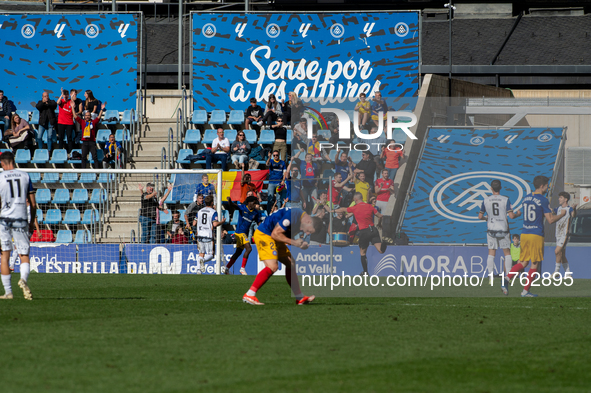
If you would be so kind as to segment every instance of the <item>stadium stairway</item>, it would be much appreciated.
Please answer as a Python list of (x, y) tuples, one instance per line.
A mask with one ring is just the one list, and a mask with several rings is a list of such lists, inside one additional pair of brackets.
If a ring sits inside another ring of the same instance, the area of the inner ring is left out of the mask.
[[(134, 241), (130, 238), (131, 230), (135, 230), (135, 241), (139, 241), (138, 224), (138, 211), (140, 207), (140, 193), (137, 184), (145, 185), (148, 181), (152, 181), (152, 175), (122, 175), (116, 190), (113, 194), (113, 202), (110, 208), (110, 217), (106, 218), (106, 224), (103, 231), (102, 243), (117, 243)], [(136, 138), (133, 148), (133, 161), (127, 164), (127, 169), (148, 169), (161, 168), (161, 160), (162, 148), (168, 149), (168, 137), (170, 128), (176, 131), (176, 124), (175, 119), (156, 119), (152, 118), (146, 120), (142, 126)]]

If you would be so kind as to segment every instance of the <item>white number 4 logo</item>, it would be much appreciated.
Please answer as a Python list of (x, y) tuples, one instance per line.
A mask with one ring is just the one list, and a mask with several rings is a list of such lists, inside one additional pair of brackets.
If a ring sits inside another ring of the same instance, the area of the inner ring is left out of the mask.
[(129, 28), (129, 24), (124, 24), (122, 23), (119, 28), (118, 30), (119, 34), (120, 32), (121, 38), (124, 38), (127, 30)]
[(54, 33), (55, 33), (57, 38), (61, 38), (63, 34), (63, 32), (66, 26), (66, 24), (61, 24), (57, 23), (54, 29)]

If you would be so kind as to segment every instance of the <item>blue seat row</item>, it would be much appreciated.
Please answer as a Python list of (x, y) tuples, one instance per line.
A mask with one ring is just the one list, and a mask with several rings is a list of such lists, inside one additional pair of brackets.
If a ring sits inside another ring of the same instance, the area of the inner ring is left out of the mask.
[(68, 230), (59, 230), (56, 237), (55, 243), (72, 243), (72, 241), (76, 244), (86, 244), (91, 242), (91, 238), (90, 231), (86, 230), (78, 230), (76, 233), (74, 241), (73, 241), (72, 236), (72, 231)]
[(62, 212), (58, 209), (48, 209), (44, 217), (41, 209), (37, 209), (37, 220), (39, 224), (55, 225), (62, 224), (69, 224), (73, 225), (78, 224), (90, 225), (99, 221), (99, 212), (95, 209), (86, 209), (81, 217), (80, 209), (68, 209), (62, 220)]
[[(106, 110), (104, 114), (104, 121), (102, 121), (102, 124), (112, 125), (116, 124), (129, 125), (132, 123), (132, 117), (131, 110), (124, 110), (120, 117), (120, 112), (117, 110)], [(36, 109), (30, 112), (26, 110), (16, 110), (17, 115), (29, 123), (33, 125), (39, 125), (39, 111)], [(117, 120), (108, 120), (115, 118)]]
[[(208, 145), (212, 144), (214, 139), (217, 138), (217, 130), (206, 129), (202, 137), (200, 130), (194, 129), (188, 129), (182, 143), (189, 144), (195, 144), (202, 143)], [(275, 141), (275, 135), (273, 130), (263, 129), (258, 138), (255, 130), (244, 130), (246, 140), (251, 144), (256, 144), (258, 139), (258, 144), (273, 144)], [(225, 130), (225, 137), (229, 139), (231, 143), (236, 139), (237, 131), (235, 130)], [(291, 144), (293, 135), (293, 131), (291, 129), (287, 131), (287, 144)]]
[(51, 203), (56, 204), (66, 204), (70, 203), (75, 204), (81, 204), (88, 203), (97, 204), (106, 201), (106, 191), (103, 189), (94, 189), (89, 198), (87, 189), (75, 189), (71, 199), (69, 189), (56, 189), (53, 198), (51, 196), (51, 191), (48, 189), (37, 189), (35, 196), (36, 203), (45, 204)]
[[(99, 174), (98, 179), (96, 173), (81, 173), (79, 179), (77, 173), (70, 172), (62, 173), (61, 179), (61, 183), (91, 183), (95, 182), (102, 183), (107, 183), (110, 181), (114, 181), (116, 177), (114, 174), (109, 174), (103, 173)], [(36, 172), (29, 173), (30, 178), (33, 183), (56, 183), (60, 182), (60, 177), (59, 173), (50, 172), (44, 173), (43, 180), (41, 177), (41, 173)]]
[[(81, 163), (81, 160), (68, 159), (67, 151), (64, 149), (57, 149), (53, 150), (51, 158), (49, 157), (49, 153), (47, 149), (36, 149), (32, 158), (30, 150), (20, 149), (16, 151), (15, 160), (16, 164), (61, 164), (70, 163), (74, 164)], [(104, 151), (101, 149), (97, 149), (97, 159), (102, 162), (104, 155)], [(87, 157), (87, 158), (90, 163), (95, 163), (90, 152)], [(81, 149), (73, 149), (72, 152), (76, 151), (81, 154)]]
[(191, 123), (201, 125), (206, 124), (215, 125), (222, 124), (239, 125), (244, 123), (245, 117), (244, 112), (239, 110), (234, 110), (230, 111), (229, 119), (226, 116), (226, 112), (223, 110), (212, 110), (211, 115), (208, 122), (208, 116), (207, 111), (203, 110), (194, 110), (191, 119)]

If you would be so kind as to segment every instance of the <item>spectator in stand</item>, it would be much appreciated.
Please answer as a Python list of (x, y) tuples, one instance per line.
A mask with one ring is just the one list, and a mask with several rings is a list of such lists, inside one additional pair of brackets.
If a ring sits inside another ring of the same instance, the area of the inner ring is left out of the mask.
[(369, 199), (369, 195), (371, 190), (371, 186), (370, 185), (366, 180), (366, 176), (364, 172), (361, 172), (357, 174), (357, 178), (355, 180), (355, 191), (361, 194), (363, 201), (363, 202), (367, 203)]
[(174, 244), (188, 244), (188, 240), (184, 233), (182, 226), (179, 226), (176, 230), (175, 234), (172, 238), (171, 243)]
[(82, 131), (81, 140), (82, 143), (81, 150), (82, 159), (81, 164), (81, 169), (86, 169), (87, 157), (90, 151), (93, 161), (92, 167), (95, 169), (99, 169), (99, 165), (96, 144), (96, 133), (106, 102), (104, 102), (98, 117), (93, 120), (90, 112), (86, 111), (84, 114), (84, 119), (80, 118), (77, 112), (74, 112), (75, 119), (80, 126)]
[(371, 117), (377, 127), (379, 127), (379, 112), (383, 112), (383, 119), (385, 124), (387, 116), (388, 107), (386, 103), (382, 98), (381, 92), (377, 91), (372, 101), (371, 108)]
[(142, 232), (141, 235), (141, 243), (148, 243), (155, 244), (157, 235), (157, 211), (162, 210), (157, 199), (157, 192), (155, 191), (153, 183), (146, 183), (146, 192), (140, 183), (139, 188), (141, 195), (141, 206), (139, 220)]
[(57, 108), (57, 104), (54, 100), (50, 100), (47, 92), (42, 93), (42, 99), (36, 104), (36, 108), (39, 112), (39, 119), (37, 139), (37, 144), (38, 148), (43, 148), (43, 136), (47, 133), (47, 148), (51, 153), (53, 139), (55, 135), (57, 127), (57, 120), (55, 115), (55, 111)]
[(216, 200), (216, 190), (214, 185), (209, 182), (209, 176), (206, 174), (202, 174), (202, 183), (197, 184), (193, 198), (193, 202), (197, 201), (199, 195), (202, 195), (204, 197), (211, 195), (213, 196), (214, 200)]
[(269, 125), (277, 120), (277, 116), (282, 116), (282, 112), (281, 105), (277, 100), (274, 94), (270, 94), (268, 101), (265, 108), (265, 112), (263, 117), (258, 123), (259, 126), (263, 126), (264, 124)]
[(289, 105), (291, 110), (290, 119), (284, 119), (286, 124), (293, 126), (295, 126), (297, 121), (299, 121), (304, 110), (304, 103), (300, 100), (295, 92), (292, 91), (288, 93), (289, 101)]
[(124, 168), (124, 156), (123, 149), (121, 144), (115, 140), (115, 134), (110, 134), (108, 141), (104, 148), (103, 168), (114, 168), (119, 161), (120, 166)]
[(328, 212), (334, 208), (333, 204), (328, 200), (328, 193), (326, 190), (322, 190), (320, 191), (319, 192), (319, 196), (317, 201), (316, 202), (312, 211), (312, 216), (317, 215), (320, 210), (325, 210), (323, 211)]
[(394, 193), (394, 185), (393, 180), (389, 178), (389, 171), (386, 169), (382, 169), (382, 177), (376, 180), (375, 184), (376, 202), (376, 206), (380, 208), (380, 213), (384, 214), (386, 208), (391, 195)]
[(349, 170), (349, 174), (346, 179), (343, 180), (342, 174), (339, 172), (335, 173), (334, 178), (331, 185), (332, 189), (332, 201), (334, 205), (342, 206), (342, 201), (348, 200), (349, 193), (354, 189), (347, 186), (348, 182), (353, 178), (353, 174), (351, 170)]
[(292, 146), (298, 149), (302, 148), (306, 148), (307, 144), (307, 121), (305, 118), (301, 118), (299, 122), (293, 127)]
[(224, 135), (224, 131), (222, 128), (218, 128), (217, 133), (217, 137), (213, 140), (212, 145), (211, 154), (206, 154), (206, 169), (211, 169), (212, 165), (220, 161), (222, 171), (226, 171), (227, 167), (227, 163), (228, 155), (230, 151), (230, 143), (228, 139)]
[(346, 151), (342, 151), (336, 155), (334, 163), (335, 165), (335, 174), (340, 173), (343, 179), (349, 177), (350, 168), (353, 164), (351, 159), (348, 155)]
[[(375, 161), (371, 157), (371, 153), (368, 151), (362, 151), (362, 160), (356, 165), (356, 169), (354, 171), (355, 174), (363, 173), (365, 174), (365, 178), (371, 185), (374, 181), (376, 169), (376, 165)], [(364, 200), (366, 203), (367, 201), (365, 198)]]
[(355, 107), (354, 110), (359, 112), (358, 122), (360, 131), (368, 123), (371, 112), (371, 103), (366, 100), (366, 94), (362, 92), (359, 96), (359, 101)]
[(258, 200), (261, 201), (260, 195), (258, 195), (256, 186), (251, 180), (251, 175), (242, 171), (241, 188), (241, 195), (240, 202), (244, 204), (247, 197), (248, 197), (249, 192), (252, 192), (252, 195), (257, 197)]
[(85, 97), (84, 108), (85, 110), (90, 112), (93, 120), (98, 116), (99, 112), (100, 105), (99, 102), (94, 96), (91, 90), (86, 90), (85, 93)]
[(275, 137), (275, 141), (273, 145), (273, 150), (279, 152), (282, 160), (287, 160), (287, 146), (286, 142), (287, 138), (287, 131), (283, 124), (283, 120), (282, 116), (278, 116), (275, 124), (270, 127), (274, 130)]
[[(302, 191), (303, 197), (302, 202), (304, 209), (308, 208), (310, 211), (313, 206), (311, 202), (313, 197), (313, 194), (316, 190), (317, 182), (316, 177), (319, 177), (320, 171), (319, 167), (316, 163), (312, 161), (312, 155), (308, 152), (305, 157), (305, 162), (300, 163), (300, 171), (302, 174)], [(295, 157), (296, 158), (303, 152), (300, 150)]]
[(31, 128), (28, 122), (20, 117), (17, 113), (13, 113), (10, 125), (10, 129), (5, 132), (5, 137), (7, 137), (11, 147), (14, 151), (28, 147), (29, 143), (33, 141), (33, 137), (34, 133)]
[(6, 131), (10, 126), (11, 120), (10, 122), (10, 117), (12, 110), (11, 106), (8, 99), (4, 94), (3, 90), (0, 90), (0, 118), (4, 123), (4, 127), (3, 131)]
[(65, 141), (67, 137), (67, 150), (69, 154), (74, 147), (74, 140), (73, 136), (74, 126), (74, 121), (73, 106), (69, 96), (68, 91), (62, 88), (62, 93), (57, 102), (59, 107), (58, 120), (58, 148), (63, 150)]
[[(313, 211), (312, 215), (321, 219), (323, 225), (320, 228), (320, 230), (315, 232), (310, 235), (310, 240), (309, 245), (316, 245), (327, 244), (327, 236), (329, 228), (330, 219), (329, 215), (326, 209), (321, 207), (317, 209), (315, 214)], [(321, 194), (321, 198), (326, 198), (326, 193)]]
[[(387, 139), (384, 131), (382, 134), (376, 138), (369, 141), (369, 150), (373, 157), (374, 163), (375, 161), (377, 172), (384, 168), (383, 160), (380, 156), (382, 152), (383, 147), (387, 145)], [(370, 131), (369, 135), (373, 135), (377, 133), (379, 128), (373, 126)]]
[[(284, 191), (279, 192), (277, 193), (277, 188), (282, 181), (284, 180), (286, 168), (286, 165), (284, 161), (280, 159), (279, 153), (276, 149), (273, 153), (269, 153), (269, 156), (267, 160), (266, 165), (269, 170), (269, 174), (268, 193), (267, 192), (268, 198), (267, 206), (269, 210), (275, 200), (277, 200), (277, 205), (280, 206), (284, 197)], [(277, 194), (277, 199), (275, 196), (276, 192)]]
[(235, 243), (233, 235), (230, 235), (227, 230), (223, 229), (222, 232), (222, 244), (226, 244), (230, 245)]
[(313, 161), (321, 161), (324, 159), (328, 161), (330, 161), (329, 157), (324, 153), (322, 151), (320, 143), (318, 140), (318, 138), (317, 134), (313, 134), (312, 138), (313, 139), (309, 142), (307, 152), (308, 150), (308, 154), (311, 154), (313, 158)]
[(251, 148), (249, 142), (245, 139), (245, 135), (244, 131), (238, 131), (236, 139), (231, 146), (231, 158), (236, 168), (244, 170), (245, 168), (245, 164), (248, 164), (248, 155), (250, 154)]
[(201, 209), (205, 207), (204, 201), (204, 197), (202, 194), (198, 194), (195, 201), (190, 204), (186, 210), (184, 215), (186, 228), (190, 230), (192, 225), (194, 228), (197, 224), (196, 219), (198, 213)]
[(158, 208), (156, 211), (156, 229), (157, 227), (156, 236), (156, 243), (165, 243), (165, 230), (166, 226), (160, 223), (160, 211), (163, 211), (168, 214), (168, 210), (163, 207), (166, 199), (173, 189), (173, 184), (169, 182), (167, 192), (158, 200)]
[(183, 223), (180, 219), (180, 212), (175, 210), (172, 214), (172, 220), (167, 223), (166, 226), (166, 240), (169, 242), (173, 239), (178, 229), (183, 227)]
[(389, 177), (393, 182), (394, 180), (400, 164), (400, 159), (404, 157), (404, 152), (403, 148), (392, 139), (388, 144), (388, 145), (383, 148), (381, 156), (383, 161), (385, 158), (385, 168), (389, 173)]
[(285, 124), (290, 124), (291, 120), (291, 104), (289, 100), (285, 102), (285, 99), (283, 99), (281, 105), (282, 110), (282, 114), (281, 117), (285, 120)]
[[(77, 97), (77, 90), (71, 88), (70, 95), (71, 101), (74, 115), (78, 114), (83, 113), (83, 101)], [(74, 136), (74, 141), (75, 145), (80, 145), (81, 141), (81, 127), (79, 123), (74, 122), (76, 132)]]
[(256, 97), (255, 99), (254, 97), (250, 99), (250, 106), (246, 110), (245, 129), (249, 130), (251, 125), (258, 127), (257, 124), (262, 119), (264, 111), (257, 103)]

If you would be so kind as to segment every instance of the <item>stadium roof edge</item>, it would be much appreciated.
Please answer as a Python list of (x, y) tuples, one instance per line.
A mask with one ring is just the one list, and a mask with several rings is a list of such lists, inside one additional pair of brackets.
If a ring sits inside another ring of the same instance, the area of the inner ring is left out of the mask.
[[(591, 74), (591, 65), (452, 65), (452, 74), (542, 74), (547, 75), (550, 74)], [(449, 71), (449, 65), (421, 65), (421, 73), (426, 74), (447, 74)]]

